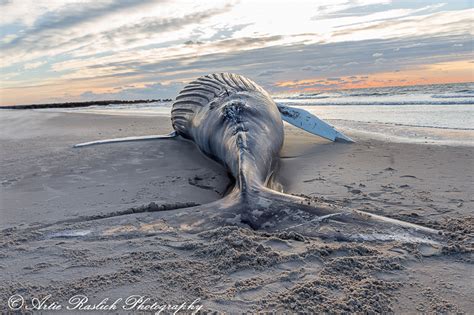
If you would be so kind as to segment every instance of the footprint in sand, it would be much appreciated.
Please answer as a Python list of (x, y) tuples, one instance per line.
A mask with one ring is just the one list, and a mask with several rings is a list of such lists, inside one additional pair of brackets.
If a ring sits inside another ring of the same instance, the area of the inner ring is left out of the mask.
[[(204, 184), (203, 181), (207, 179), (205, 179), (197, 175), (192, 178), (188, 178), (188, 182), (189, 184), (197, 187), (200, 188), (208, 190), (214, 190), (214, 187), (209, 185)], [(214, 180), (215, 176), (211, 178), (212, 180), (213, 178)]]
[(368, 194), (369, 196), (374, 197), (378, 197), (382, 195), (384, 193), (380, 192), (372, 192)]
[(403, 175), (399, 177), (402, 178), (409, 178), (418, 179), (416, 176), (412, 175)]

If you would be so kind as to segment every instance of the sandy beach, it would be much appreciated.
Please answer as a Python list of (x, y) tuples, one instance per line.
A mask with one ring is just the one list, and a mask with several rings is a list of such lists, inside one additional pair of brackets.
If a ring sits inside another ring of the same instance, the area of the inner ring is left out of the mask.
[[(172, 131), (168, 116), (125, 116), (37, 111), (3, 110), (0, 114), (0, 234), (0, 311), (7, 311), (7, 300), (16, 293), (27, 299), (51, 295), (51, 300), (67, 305), (68, 298), (77, 294), (85, 295), (95, 304), (108, 297), (111, 301), (133, 295), (143, 295), (160, 304), (188, 304), (198, 299), (203, 311), (216, 311), (232, 313), (264, 311), (321, 312), (470, 313), (474, 308), (473, 267), (472, 263), (474, 147), (387, 142), (372, 139), (362, 134), (347, 133), (357, 141), (353, 144), (331, 143), (287, 125), (278, 180), (286, 193), (308, 196), (333, 206), (353, 208), (442, 230), (444, 240), (438, 244), (419, 243), (401, 239), (338, 239), (321, 237), (326, 229), (333, 229), (333, 223), (320, 223), (317, 227), (291, 228), (275, 225), (271, 229), (253, 230), (243, 225), (212, 226), (196, 234), (174, 225), (167, 219), (176, 214), (191, 215), (181, 207), (212, 202), (223, 197), (231, 183), (224, 168), (202, 155), (191, 142), (176, 139), (114, 144), (73, 149), (73, 144), (97, 139), (167, 133)], [(307, 231), (318, 229), (319, 236)]]

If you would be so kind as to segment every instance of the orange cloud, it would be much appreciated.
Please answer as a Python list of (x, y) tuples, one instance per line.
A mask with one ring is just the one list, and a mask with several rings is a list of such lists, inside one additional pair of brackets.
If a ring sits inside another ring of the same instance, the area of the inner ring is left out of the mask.
[(397, 71), (366, 74), (336, 78), (326, 78), (320, 77), (302, 80), (277, 82), (275, 85), (281, 88), (288, 88), (288, 92), (315, 91), (321, 90), (340, 89), (368, 88), (373, 87), (398, 86), (403, 86), (427, 84), (440, 84), (451, 83), (474, 82), (474, 65), (473, 61), (467, 60), (457, 61), (439, 63), (421, 66), (414, 69), (408, 69)]
[(134, 81), (141, 79), (138, 75), (122, 78), (108, 77), (85, 79), (74, 79), (64, 80), (58, 79), (46, 80), (40, 84), (35, 84), (27, 86), (15, 87), (7, 87), (0, 90), (0, 101), (1, 105), (15, 105), (22, 104), (43, 103), (71, 101), (76, 101), (80, 100), (80, 95), (85, 92), (91, 92), (97, 94), (114, 92), (116, 86), (127, 86), (131, 85), (138, 88), (147, 84), (149, 82), (143, 82), (137, 83)]

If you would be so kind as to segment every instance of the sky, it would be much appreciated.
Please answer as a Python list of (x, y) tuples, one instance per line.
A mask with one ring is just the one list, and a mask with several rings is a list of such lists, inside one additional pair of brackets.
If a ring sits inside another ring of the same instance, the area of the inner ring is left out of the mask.
[(173, 98), (186, 83), (202, 75), (215, 72), (232, 72), (247, 76), (275, 95), (333, 89), (444, 83), (474, 81), (474, 57), (473, 48), (474, 0), (427, 1), (423, 0), (325, 0), (312, 1), (244, 0), (239, 1), (121, 0), (0, 0), (0, 105), (119, 99), (142, 99)]

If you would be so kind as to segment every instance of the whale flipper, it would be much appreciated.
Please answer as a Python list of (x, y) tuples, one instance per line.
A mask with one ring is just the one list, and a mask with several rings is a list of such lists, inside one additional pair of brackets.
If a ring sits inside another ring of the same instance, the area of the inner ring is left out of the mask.
[(354, 142), (351, 138), (338, 131), (332, 126), (317, 117), (309, 112), (303, 109), (291, 107), (284, 105), (277, 105), (280, 112), (283, 120), (295, 126), (313, 134), (317, 135), (332, 141)]
[(111, 139), (107, 139), (94, 141), (83, 143), (77, 144), (73, 146), (74, 148), (88, 146), (101, 144), (105, 144), (123, 142), (139, 141), (148, 140), (165, 139), (172, 138), (177, 136), (177, 133), (178, 132), (174, 131), (166, 135), (149, 135), (147, 136), (129, 137)]

